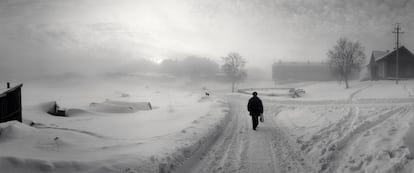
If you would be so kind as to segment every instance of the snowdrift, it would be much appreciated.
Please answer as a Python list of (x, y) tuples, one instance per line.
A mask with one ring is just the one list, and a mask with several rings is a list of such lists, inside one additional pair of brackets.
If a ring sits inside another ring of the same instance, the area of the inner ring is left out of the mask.
[[(55, 112), (54, 107), (57, 102), (55, 101), (51, 101), (47, 102), (41, 103), (39, 105), (34, 107), (35, 112), (36, 111), (39, 111), (43, 113), (47, 113), (51, 115), (54, 115), (50, 112)], [(66, 108), (65, 118), (66, 117), (79, 116), (81, 115), (90, 114), (90, 112), (84, 109), (76, 108)]]
[(94, 102), (89, 105), (91, 110), (99, 112), (110, 113), (133, 113), (138, 111), (147, 110), (151, 110), (152, 108), (151, 103), (147, 102), (135, 102), (117, 101), (113, 101), (108, 99), (103, 102), (99, 103)]
[[(191, 156), (213, 143), (224, 129), (229, 119), (229, 106), (218, 98), (216, 92), (207, 97), (203, 91), (184, 91), (170, 88), (166, 89), (134, 85), (127, 89), (126, 85), (105, 87), (92, 85), (90, 89), (70, 88), (25, 88), (24, 119), (27, 124), (12, 122), (0, 124), (0, 170), (8, 172), (169, 172), (175, 169)], [(267, 115), (266, 122), (273, 120), (279, 129), (289, 136), (289, 146), (297, 147), (320, 172), (408, 172), (414, 171), (413, 153), (413, 114), (414, 82), (403, 81), (398, 86), (385, 82), (372, 82), (351, 83), (351, 89), (344, 90), (343, 86), (335, 82), (311, 83), (295, 87), (305, 88), (307, 96), (294, 99), (287, 97), (262, 97)], [(47, 112), (54, 104), (49, 100), (56, 100), (67, 108), (67, 117), (50, 116)], [(233, 100), (247, 100), (251, 96), (244, 94), (230, 94)], [(156, 109), (151, 109), (148, 103), (156, 104)], [(38, 95), (43, 92), (51, 95)], [(127, 97), (119, 93), (128, 93)]]
[[(228, 107), (225, 102), (221, 101), (216, 97), (205, 97), (203, 92), (194, 92), (175, 89), (144, 86), (140, 88), (135, 85), (128, 86), (124, 84), (117, 86), (110, 86), (100, 85), (97, 89), (96, 84), (66, 88), (61, 88), (67, 86), (47, 87), (26, 87), (24, 93), (24, 123), (15, 122), (1, 125), (0, 146), (0, 170), (8, 172), (127, 172), (150, 172), (169, 171), (181, 164), (185, 159), (204, 144), (219, 134), (221, 128), (225, 127)], [(67, 117), (53, 116), (47, 113), (54, 105), (55, 101), (66, 108)], [(105, 100), (102, 102), (94, 102), (97, 100)], [(149, 102), (156, 104), (154, 108)], [(139, 102), (142, 100), (148, 100), (148, 102)]]
[[(406, 80), (397, 85), (392, 81), (366, 81), (360, 82), (352, 81), (349, 89), (344, 89), (344, 84), (333, 82), (314, 82), (299, 86), (306, 90), (307, 96), (295, 99), (284, 97), (269, 97), (265, 91), (259, 92), (259, 96), (263, 93), (261, 97), (265, 106), (265, 113), (272, 116), (277, 125), (290, 139), (289, 144), (294, 147), (301, 153), (306, 156), (306, 162), (315, 167), (315, 172), (413, 172), (414, 168), (414, 134), (414, 89), (414, 81)], [(244, 100), (249, 97), (242, 94), (235, 94), (231, 96)], [(282, 84), (277, 87), (294, 87), (298, 84)]]
[(13, 139), (24, 138), (29, 136), (36, 132), (37, 129), (36, 129), (25, 124), (21, 123), (17, 121), (8, 121), (10, 122), (0, 123), (0, 141), (8, 141)]

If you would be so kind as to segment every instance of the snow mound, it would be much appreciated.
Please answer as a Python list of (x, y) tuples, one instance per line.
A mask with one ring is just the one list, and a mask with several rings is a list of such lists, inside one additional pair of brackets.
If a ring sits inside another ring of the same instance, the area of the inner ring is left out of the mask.
[(0, 123), (0, 139), (2, 140), (6, 140), (14, 138), (23, 138), (29, 136), (36, 131), (36, 129), (25, 124), (17, 121), (8, 121), (10, 122)]
[(88, 111), (81, 109), (72, 108), (68, 109), (66, 113), (68, 117), (69, 116), (75, 116), (87, 114), (89, 113)]
[(122, 93), (121, 92), (120, 97), (125, 97), (123, 98), (130, 97), (130, 94), (126, 93)]
[(90, 104), (90, 106), (91, 110), (99, 112), (110, 113), (133, 113), (142, 110), (151, 110), (152, 108), (150, 103), (148, 102), (132, 102), (120, 101), (116, 101), (108, 100), (108, 99), (101, 103), (96, 103), (94, 102)]
[(59, 137), (55, 137), (50, 139), (44, 140), (41, 141), (43, 142), (39, 142), (36, 147), (42, 149), (50, 151), (52, 150), (59, 149), (68, 148), (72, 146), (74, 146), (74, 144), (69, 141), (65, 139), (63, 139)]
[[(66, 116), (69, 117), (82, 115), (90, 113), (89, 112), (83, 109), (73, 108), (67, 108), (66, 111)], [(43, 112), (49, 113), (54, 111), (53, 109), (56, 102), (57, 101), (49, 101), (51, 102), (46, 102), (39, 104), (39, 109)]]
[(239, 89), (238, 92), (250, 95), (255, 91), (258, 92), (258, 95), (267, 96), (279, 96), (277, 97), (284, 96), (290, 96), (289, 94), (291, 89), (295, 89), (293, 88), (250, 88), (246, 89)]
[(202, 96), (198, 101), (199, 102), (203, 102), (210, 101), (213, 100), (209, 97), (211, 96)]

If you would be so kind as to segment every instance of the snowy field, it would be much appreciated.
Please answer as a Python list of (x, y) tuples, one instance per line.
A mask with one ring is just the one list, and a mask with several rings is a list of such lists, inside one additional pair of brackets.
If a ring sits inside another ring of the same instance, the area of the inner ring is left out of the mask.
[[(221, 128), (228, 109), (226, 103), (214, 96), (206, 97), (203, 90), (183, 90), (173, 84), (159, 84), (139, 82), (114, 81), (110, 83), (106, 81), (86, 82), (80, 82), (75, 83), (68, 82), (54, 85), (31, 83), (25, 84), (23, 90), (23, 118), (25, 123), (10, 122), (0, 124), (0, 170), (7, 172), (155, 172), (159, 169), (168, 170), (172, 169), (169, 165), (177, 165), (188, 155), (200, 146), (203, 141), (215, 135), (215, 131)], [(46, 113), (54, 101), (67, 109), (68, 117), (53, 116)], [(140, 102), (151, 102), (152, 110), (140, 109)]]
[[(192, 158), (202, 160), (196, 164), (186, 164), (178, 172), (223, 172), (328, 172), (413, 172), (414, 130), (413, 122), (414, 108), (414, 98), (412, 94), (414, 87), (414, 81), (401, 81), (399, 85), (395, 85), (394, 81), (369, 81), (363, 82), (353, 81), (350, 89), (344, 89), (344, 85), (336, 82), (313, 82), (277, 85), (276, 87), (292, 87), (305, 89), (307, 94), (302, 98), (260, 96), (264, 102), (265, 123), (260, 124), (257, 131), (251, 131), (251, 121), (245, 108), (246, 103), (250, 95), (240, 94), (229, 94), (228, 98), (232, 108), (230, 112), (231, 120), (221, 136), (213, 146), (204, 152), (203, 156)], [(257, 88), (267, 88), (264, 84)]]
[[(192, 85), (187, 82), (133, 82), (120, 80), (111, 82), (100, 80), (94, 82), (67, 82), (54, 85), (34, 83), (26, 83), (23, 88), (23, 113), (24, 123), (10, 122), (0, 124), (0, 170), (7, 172), (171, 172), (262, 172), (412, 172), (414, 168), (413, 156), (414, 146), (414, 81), (402, 81), (396, 86), (393, 81), (354, 81), (350, 83), (351, 88), (344, 90), (344, 85), (337, 82), (313, 82), (275, 85), (271, 82), (265, 82), (254, 85), (247, 83), (241, 84), (241, 88), (291, 87), (304, 89), (307, 93), (301, 98), (261, 96), (265, 107), (265, 123), (259, 125), (257, 133), (251, 130), (251, 123), (246, 108), (247, 101), (250, 96), (242, 93), (227, 94), (229, 85), (209, 83)], [(69, 117), (57, 117), (45, 113), (54, 101), (67, 109)], [(147, 110), (141, 107), (141, 102), (150, 102), (153, 110)], [(212, 96), (205, 96), (204, 91), (209, 91)]]
[(413, 162), (414, 142), (414, 129), (413, 125), (414, 107), (414, 81), (402, 81), (396, 86), (394, 81), (367, 81), (365, 82), (352, 82), (350, 89), (344, 90), (343, 86), (330, 82), (308, 84), (301, 87), (305, 89), (307, 93), (306, 97), (293, 99), (287, 98), (263, 98), (276, 104), (270, 107), (270, 115), (279, 127), (289, 136), (290, 140), (306, 158), (307, 162), (314, 167), (314, 171), (322, 172), (414, 172)]

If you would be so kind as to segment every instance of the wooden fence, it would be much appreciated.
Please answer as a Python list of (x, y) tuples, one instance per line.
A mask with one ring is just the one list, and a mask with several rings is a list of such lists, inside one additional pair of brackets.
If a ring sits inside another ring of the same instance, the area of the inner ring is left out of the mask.
[(8, 89), (4, 92), (0, 94), (0, 123), (8, 121), (15, 120), (22, 122), (22, 116), (21, 95), (21, 89), (23, 85), (23, 83), (12, 88)]

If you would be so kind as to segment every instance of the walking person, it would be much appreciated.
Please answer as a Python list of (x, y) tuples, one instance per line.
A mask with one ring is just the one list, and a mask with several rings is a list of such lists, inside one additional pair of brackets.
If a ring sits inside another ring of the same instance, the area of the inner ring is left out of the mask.
[(253, 126), (253, 130), (257, 130), (256, 129), (258, 125), (259, 117), (262, 113), (263, 115), (263, 107), (261, 99), (257, 96), (257, 92), (253, 92), (252, 94), (253, 96), (254, 97), (250, 98), (247, 106), (249, 113), (250, 111), (250, 115), (252, 118)]

